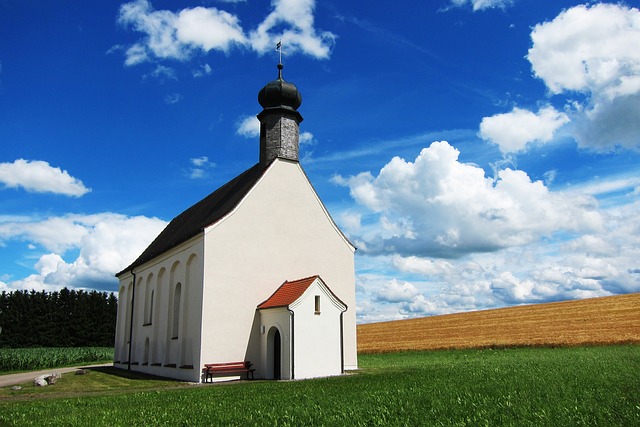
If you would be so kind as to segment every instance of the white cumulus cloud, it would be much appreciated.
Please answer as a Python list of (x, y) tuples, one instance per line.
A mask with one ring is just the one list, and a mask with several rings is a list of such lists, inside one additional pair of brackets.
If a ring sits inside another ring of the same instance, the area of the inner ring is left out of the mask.
[(551, 21), (536, 25), (531, 34), (533, 45), (529, 50), (528, 57), (535, 75), (543, 80), (549, 89), (556, 94), (568, 90), (598, 93), (610, 98), (637, 93), (640, 89), (640, 51), (631, 47), (640, 45), (640, 13), (638, 9), (612, 4), (597, 4), (592, 6), (584, 5), (576, 6), (564, 11)]
[(310, 132), (307, 131), (305, 132), (300, 133), (299, 137), (299, 141), (300, 145), (310, 145), (315, 143), (314, 135)]
[(260, 132), (260, 123), (256, 116), (243, 116), (237, 121), (236, 126), (236, 133), (246, 138), (254, 138), (259, 136)]
[(620, 147), (635, 150), (640, 150), (640, 93), (621, 97), (610, 100), (594, 97), (589, 106), (576, 112), (572, 121), (574, 125), (572, 132), (580, 147), (598, 152), (608, 152), (613, 151)]
[(238, 18), (230, 13), (212, 8), (196, 7), (192, 9), (185, 9), (179, 12), (177, 20), (175, 25), (176, 35), (179, 42), (203, 49), (205, 51), (214, 50), (220, 50), (227, 53), (229, 49), (234, 43), (241, 45), (247, 43)]
[(208, 64), (204, 64), (192, 72), (193, 77), (197, 78), (212, 74), (212, 67)]
[(516, 107), (510, 112), (483, 118), (479, 134), (484, 139), (498, 145), (503, 153), (516, 153), (529, 149), (533, 143), (546, 143), (552, 141), (559, 128), (565, 126), (564, 134), (574, 137), (580, 148), (601, 152), (613, 151), (619, 147), (636, 150), (640, 149), (640, 51), (629, 47), (640, 45), (640, 10), (619, 4), (600, 3), (593, 5), (579, 5), (563, 11), (551, 21), (538, 24), (531, 30), (532, 45), (527, 54), (534, 75), (543, 81), (551, 95), (564, 96), (564, 112), (560, 112), (551, 106), (542, 107), (537, 113)]
[[(272, 5), (274, 9), (256, 29), (250, 32), (250, 37), (252, 48), (260, 53), (270, 52), (281, 38), (285, 49), (289, 53), (299, 52), (318, 58), (328, 58), (335, 41), (336, 36), (329, 32), (315, 30), (313, 13), (315, 6), (315, 0), (273, 0)], [(284, 26), (284, 31), (279, 30)]]
[(502, 153), (517, 153), (525, 150), (528, 144), (536, 142), (543, 143), (551, 141), (556, 131), (565, 124), (569, 122), (569, 118), (565, 113), (559, 112), (550, 106), (540, 108), (537, 114), (528, 110), (515, 107), (511, 112), (483, 118), (480, 125), (480, 137), (497, 145)]
[(377, 296), (378, 301), (397, 303), (395, 302), (411, 302), (420, 292), (415, 286), (408, 282), (399, 282), (394, 279), (387, 283), (378, 291)]
[(66, 170), (62, 170), (58, 167), (52, 167), (46, 161), (17, 159), (12, 163), (0, 163), (0, 182), (9, 188), (22, 188), (28, 192), (43, 193), (51, 193), (64, 195), (68, 196), (79, 197), (90, 191), (80, 180), (71, 176)]
[[(0, 224), (0, 242), (12, 240), (25, 242), (35, 248), (41, 248), (46, 251), (34, 265), (35, 273), (23, 279), (12, 281), (7, 280), (1, 287), (6, 290), (21, 289), (51, 290), (69, 287), (111, 290), (117, 288), (117, 281), (113, 276), (132, 262), (149, 244), (167, 224), (162, 220), (140, 216), (133, 217), (112, 213), (89, 215), (78, 215), (72, 214), (44, 219), (32, 219), (22, 218), (17, 221), (9, 218)], [(78, 251), (74, 259), (66, 261), (65, 257), (71, 250)]]
[(177, 15), (169, 11), (155, 11), (148, 0), (137, 0), (132, 2), (121, 5), (118, 18), (118, 22), (124, 26), (131, 26), (135, 30), (146, 35), (144, 40), (133, 45), (126, 51), (126, 65), (134, 65), (147, 60), (152, 55), (158, 58), (186, 59), (188, 55), (188, 46), (179, 42), (176, 32)]
[(176, 12), (168, 10), (155, 10), (149, 0), (136, 0), (120, 6), (118, 21), (123, 26), (144, 34), (143, 39), (128, 47), (125, 52), (125, 64), (130, 66), (156, 59), (173, 59), (181, 61), (188, 60), (196, 51), (207, 52), (215, 50), (228, 54), (233, 48), (250, 49), (260, 54), (272, 51), (279, 40), (283, 40), (287, 53), (299, 52), (318, 58), (328, 58), (336, 36), (331, 33), (317, 30), (314, 25), (314, 16), (315, 0), (272, 0), (272, 10), (262, 22), (253, 30), (244, 29), (238, 16), (214, 7), (202, 7), (186, 8)]
[(570, 8), (562, 12), (553, 20), (536, 25), (531, 32), (532, 45), (527, 56), (535, 75), (543, 81), (552, 94), (563, 94), (570, 96), (580, 94), (587, 98), (584, 102), (566, 102), (574, 108), (572, 120), (575, 124), (574, 134), (580, 146), (598, 151), (608, 151), (617, 146), (637, 149), (640, 145), (640, 50), (634, 47), (640, 45), (640, 10), (619, 4), (600, 3), (593, 5), (581, 5)]
[(422, 150), (413, 163), (396, 156), (381, 169), (377, 176), (364, 172), (346, 179), (334, 179), (334, 183), (346, 182), (355, 201), (363, 207), (376, 214), (378, 218), (376, 223), (362, 229), (359, 238), (365, 242), (366, 251), (373, 253), (455, 258), (469, 253), (497, 251), (503, 248), (527, 244), (561, 231), (578, 232), (601, 229), (602, 221), (595, 198), (586, 195), (552, 192), (540, 181), (532, 181), (524, 171), (507, 168), (498, 171), (495, 179), (485, 176), (484, 170), (475, 165), (458, 162), (459, 151), (446, 142), (433, 142), (431, 146)]
[(193, 179), (197, 179), (204, 178), (208, 176), (208, 171), (216, 166), (215, 163), (210, 162), (207, 156), (203, 156), (199, 157), (190, 159), (191, 166), (188, 171), (188, 176)]
[[(372, 313), (374, 317), (368, 318), (368, 312), (360, 315), (362, 321), (384, 320), (500, 307), (517, 304), (527, 304), (597, 297), (625, 293), (640, 292), (640, 271), (637, 267), (637, 260), (640, 255), (640, 205), (636, 200), (626, 205), (599, 210), (605, 225), (596, 230), (555, 240), (542, 240), (489, 253), (473, 253), (461, 258), (448, 260), (417, 256), (376, 256), (367, 267), (369, 277), (378, 269), (383, 272), (374, 281), (357, 278), (363, 284), (359, 298), (362, 305), (381, 300), (380, 296), (389, 293), (396, 296), (384, 308)], [(390, 282), (394, 276), (406, 276), (408, 272), (413, 279), (411, 291), (402, 299), (401, 282)]]
[(451, 0), (451, 4), (456, 7), (461, 7), (470, 4), (474, 11), (496, 8), (503, 9), (513, 4), (514, 0)]

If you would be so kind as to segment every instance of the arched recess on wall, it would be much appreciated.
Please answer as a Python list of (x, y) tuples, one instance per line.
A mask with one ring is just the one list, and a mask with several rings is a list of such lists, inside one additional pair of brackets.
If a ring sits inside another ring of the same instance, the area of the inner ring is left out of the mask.
[(181, 309), (182, 289), (182, 285), (179, 281), (175, 286), (173, 298), (172, 313), (171, 317), (172, 321), (171, 326), (171, 338), (176, 339), (180, 337)]
[[(193, 366), (194, 362), (194, 351), (193, 346), (196, 338), (190, 329), (189, 318), (189, 314), (185, 308), (181, 309), (181, 319), (180, 332), (183, 337), (181, 342), (182, 346), (180, 366)], [(188, 304), (190, 294), (197, 284), (195, 283), (198, 279), (198, 256), (195, 254), (191, 254), (188, 259), (186, 264), (185, 283), (182, 289), (182, 295), (181, 297), (183, 308)]]
[(152, 303), (154, 291), (153, 284), (153, 272), (147, 276), (145, 288), (144, 301), (144, 317), (143, 324), (148, 325), (152, 324), (152, 314), (153, 310)]
[(126, 315), (126, 289), (124, 285), (122, 285), (119, 290), (118, 297), (118, 303), (120, 307), (118, 312), (115, 342), (115, 349), (114, 354), (116, 360), (121, 361), (123, 360), (123, 350), (126, 346), (126, 343), (123, 338), (125, 334), (124, 330), (126, 323), (125, 319)]
[[(179, 261), (175, 261), (172, 265), (169, 274), (169, 291), (167, 309), (167, 319), (165, 363), (175, 364), (180, 361), (180, 346), (178, 346), (180, 314), (180, 303), (182, 287), (182, 283), (184, 279), (184, 265)], [(176, 301), (176, 296), (179, 299)], [(173, 328), (175, 324), (177, 327)]]
[(162, 361), (159, 356), (159, 342), (160, 338), (167, 335), (161, 333), (161, 328), (166, 328), (166, 320), (162, 323), (159, 315), (160, 311), (163, 306), (163, 298), (166, 298), (165, 294), (167, 285), (166, 280), (167, 277), (166, 272), (166, 268), (162, 267), (158, 273), (156, 279), (155, 293), (153, 298), (152, 317), (152, 322), (154, 325), (152, 333), (151, 346), (151, 363), (161, 363)]
[(143, 302), (144, 288), (143, 283), (145, 282), (143, 277), (136, 277), (136, 283), (134, 283), (135, 289), (131, 299), (132, 303), (133, 314), (131, 322), (133, 322), (133, 328), (131, 336), (131, 362), (139, 361), (142, 349), (142, 340), (136, 336), (141, 331), (137, 328), (143, 323), (144, 300)]
[(149, 363), (150, 342), (149, 337), (148, 336), (147, 338), (146, 336), (144, 344), (143, 357), (143, 365), (148, 365)]
[(144, 322), (144, 285), (145, 281), (143, 276), (140, 276), (136, 282), (135, 298), (134, 296), (133, 301), (136, 307), (133, 311), (133, 324), (134, 330), (138, 325), (142, 325)]
[(123, 337), (122, 343), (123, 341), (121, 360), (124, 361), (129, 361), (129, 348), (131, 345), (131, 326), (132, 306), (133, 280), (127, 286), (125, 307), (126, 307), (125, 313)]

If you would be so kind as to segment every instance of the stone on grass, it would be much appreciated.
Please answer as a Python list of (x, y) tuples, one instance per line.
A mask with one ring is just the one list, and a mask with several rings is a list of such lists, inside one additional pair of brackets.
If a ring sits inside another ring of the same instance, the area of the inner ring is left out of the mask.
[(41, 377), (37, 377), (34, 381), (34, 386), (40, 387), (44, 387), (48, 385), (48, 383), (45, 377), (43, 376), (39, 376)]
[(55, 372), (51, 374), (44, 374), (39, 376), (35, 378), (34, 383), (35, 386), (45, 386), (49, 385), (54, 384), (56, 383), (57, 379), (61, 378), (61, 374), (59, 372)]

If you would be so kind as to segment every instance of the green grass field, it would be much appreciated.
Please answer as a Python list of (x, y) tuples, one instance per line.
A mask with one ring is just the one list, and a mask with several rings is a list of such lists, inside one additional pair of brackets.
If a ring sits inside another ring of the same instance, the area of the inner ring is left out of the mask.
[(415, 352), (363, 355), (359, 358), (361, 371), (355, 374), (323, 379), (283, 382), (261, 381), (206, 385), (191, 385), (131, 376), (115, 376), (110, 370), (94, 371), (84, 376), (65, 375), (56, 385), (39, 390), (27, 385), (20, 391), (0, 390), (0, 424), (19, 425), (111, 426), (264, 425), (275, 426), (330, 425), (395, 426), (406, 425), (463, 426), (494, 425), (605, 426), (640, 426), (640, 346), (624, 346)]

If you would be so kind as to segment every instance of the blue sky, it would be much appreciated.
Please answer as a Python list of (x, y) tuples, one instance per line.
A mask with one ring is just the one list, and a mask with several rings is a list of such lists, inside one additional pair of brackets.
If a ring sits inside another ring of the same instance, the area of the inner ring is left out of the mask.
[(0, 3), (0, 289), (59, 289), (63, 286), (113, 291), (118, 285), (113, 275), (131, 262), (173, 217), (258, 161), (257, 92), (277, 74), (275, 44), (282, 38), (284, 49), (284, 78), (296, 84), (303, 96), (301, 163), (330, 212), (356, 246), (358, 321), (367, 322), (640, 291), (640, 50), (640, 13), (635, 2), (617, 3), (517, 0), (473, 0), (407, 1), (400, 4), (302, 0), (244, 1), (151, 1), (111, 2), (7, 0)]

